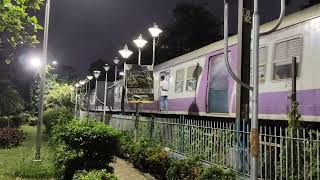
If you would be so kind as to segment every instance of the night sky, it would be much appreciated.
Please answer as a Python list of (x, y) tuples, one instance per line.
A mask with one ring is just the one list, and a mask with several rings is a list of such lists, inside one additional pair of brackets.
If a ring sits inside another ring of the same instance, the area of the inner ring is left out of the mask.
[[(113, 58), (118, 55), (117, 51), (122, 48), (125, 43), (129, 43), (141, 33), (145, 36), (149, 36), (147, 29), (155, 22), (161, 27), (165, 26), (172, 18), (172, 11), (176, 4), (183, 0), (52, 0), (49, 36), (49, 54), (63, 64), (70, 65), (82, 74), (86, 74), (90, 63), (100, 58), (111, 63)], [(277, 17), (280, 10), (280, 0), (260, 0), (260, 5), (261, 21), (265, 22)], [(208, 7), (212, 13), (222, 20), (223, 14), (223, 0), (203, 0), (202, 2), (208, 2)], [(230, 12), (232, 12), (231, 17), (231, 29), (235, 32), (237, 24), (236, 18), (237, 10), (237, 0), (232, 0)], [(293, 12), (303, 5), (306, 0), (294, 0), (289, 8), (288, 13)]]

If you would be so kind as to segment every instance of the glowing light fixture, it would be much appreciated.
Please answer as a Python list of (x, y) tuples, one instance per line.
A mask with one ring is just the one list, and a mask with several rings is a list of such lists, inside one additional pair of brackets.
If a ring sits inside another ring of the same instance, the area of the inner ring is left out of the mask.
[(153, 27), (148, 29), (152, 37), (154, 38), (159, 36), (159, 34), (163, 32), (158, 26), (155, 22)]
[(127, 45), (125, 45), (123, 49), (118, 51), (124, 59), (125, 59), (129, 58), (132, 54), (133, 52), (130, 50), (129, 50)]
[(89, 81), (93, 79), (93, 76), (92, 75), (88, 75), (87, 78)]
[(94, 77), (97, 79), (100, 75), (100, 71), (94, 71)]
[(137, 39), (133, 41), (138, 48), (143, 48), (147, 43), (147, 41), (143, 39), (142, 34), (140, 34), (138, 38), (139, 39)]

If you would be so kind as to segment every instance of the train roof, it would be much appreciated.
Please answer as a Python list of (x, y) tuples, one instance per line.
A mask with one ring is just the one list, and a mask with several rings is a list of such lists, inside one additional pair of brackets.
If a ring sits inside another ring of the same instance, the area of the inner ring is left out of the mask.
[[(165, 62), (155, 66), (155, 71), (156, 71), (170, 67), (174, 65), (179, 64), (210, 53), (219, 50), (223, 49), (224, 44), (224, 40), (219, 40), (221, 41), (218, 41), (198, 49), (193, 51), (177, 57)], [(285, 16), (281, 24), (278, 29), (278, 30), (287, 27), (306, 21), (314, 18), (319, 17), (320, 13), (320, 4), (319, 4), (296, 12), (289, 15)], [(260, 26), (260, 32), (264, 32), (270, 29), (276, 25), (277, 19), (270, 22), (264, 24)], [(229, 46), (231, 46), (237, 44), (237, 35), (236, 35), (229, 37)]]

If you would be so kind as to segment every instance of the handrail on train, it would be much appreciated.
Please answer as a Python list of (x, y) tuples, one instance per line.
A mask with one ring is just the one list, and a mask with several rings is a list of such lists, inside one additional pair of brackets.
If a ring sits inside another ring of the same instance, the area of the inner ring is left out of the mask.
[[(248, 84), (241, 81), (233, 71), (230, 65), (228, 55), (228, 39), (229, 37), (228, 32), (229, 34), (228, 26), (229, 8), (229, 2), (230, 1), (226, 0), (224, 2), (224, 53), (225, 63), (228, 71), (233, 80), (235, 81), (242, 86), (252, 91), (253, 89), (253, 87)], [(280, 15), (276, 24), (273, 28), (265, 32), (260, 33), (261, 36), (269, 34), (275, 31), (280, 25), (284, 17), (285, 13), (286, 6), (285, 4), (285, 0), (281, 0), (281, 10)]]

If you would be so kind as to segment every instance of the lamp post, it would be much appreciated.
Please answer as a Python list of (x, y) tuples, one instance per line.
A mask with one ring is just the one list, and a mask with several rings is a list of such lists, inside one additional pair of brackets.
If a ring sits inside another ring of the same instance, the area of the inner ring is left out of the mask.
[(88, 112), (88, 120), (90, 116), (90, 104), (91, 90), (91, 84), (90, 83), (93, 78), (93, 76), (92, 75), (88, 75), (87, 77), (88, 83), (89, 89), (88, 87), (89, 92), (88, 97), (88, 104), (87, 108)]
[(95, 109), (97, 109), (97, 102), (96, 104), (97, 98), (97, 91), (98, 85), (97, 81), (99, 76), (100, 76), (100, 71), (96, 71), (98, 70), (94, 71), (94, 74), (93, 72), (95, 79)]
[(78, 89), (80, 85), (79, 83), (76, 83), (75, 86), (76, 97), (75, 98), (75, 111), (74, 109), (75, 113), (74, 117), (76, 118), (77, 116), (77, 111), (78, 97)]
[(152, 63), (152, 67), (154, 67), (155, 61), (155, 50), (156, 42), (156, 38), (160, 36), (158, 35), (163, 32), (158, 26), (155, 22), (154, 25), (154, 26), (148, 29), (150, 33), (153, 38), (153, 54)]
[[(81, 104), (84, 103), (83, 100), (83, 95), (81, 98), (81, 88), (80, 90), (80, 99), (79, 97), (80, 101), (79, 112), (81, 111)], [(85, 80), (81, 80), (79, 83), (81, 87), (84, 87), (85, 84), (86, 86), (86, 81)], [(87, 87), (85, 87), (85, 88), (86, 88)], [(81, 116), (80, 117), (81, 119)]]
[[(138, 38), (139, 39), (137, 39), (133, 41), (138, 48), (139, 51), (138, 62), (139, 67), (141, 64), (141, 49), (146, 45), (147, 41), (143, 39), (141, 33)], [(135, 117), (136, 115), (135, 128), (135, 141), (137, 140), (138, 130), (139, 119), (139, 115), (140, 103), (137, 103), (136, 106), (136, 113)]]
[(105, 80), (104, 95), (104, 102), (103, 106), (104, 104), (103, 113), (103, 120), (105, 123), (106, 119), (106, 111), (107, 103), (106, 105), (107, 95), (107, 86), (108, 78), (107, 74), (108, 76), (108, 72), (110, 68), (111, 67), (107, 64), (104, 65), (105, 73), (106, 74), (105, 77), (106, 79)]
[(121, 96), (121, 109), (123, 115), (124, 113), (124, 106), (125, 98), (126, 84), (125, 80), (126, 76), (126, 60), (131, 56), (133, 52), (130, 50), (129, 50), (127, 45), (125, 45), (123, 49), (118, 51), (122, 57), (123, 58), (125, 59), (124, 62), (123, 79), (122, 98)]
[(117, 77), (117, 66), (120, 61), (117, 56), (116, 58), (115, 56), (115, 59), (113, 60), (115, 64), (115, 78), (114, 83), (116, 83)]
[(35, 161), (40, 161), (41, 157), (41, 148), (42, 130), (43, 116), (44, 96), (45, 83), (46, 75), (46, 69), (47, 53), (48, 39), (49, 25), (50, 5), (50, 0), (47, 0), (46, 5), (45, 14), (44, 33), (43, 52), (43, 61), (41, 64), (41, 73), (40, 78), (41, 76), (40, 85), (40, 90), (38, 108), (38, 121), (37, 125), (36, 142), (35, 157)]
[(140, 34), (138, 38), (133, 41), (138, 48), (139, 53), (138, 60), (138, 65), (141, 65), (141, 50), (147, 43), (147, 41), (143, 39), (142, 34)]

